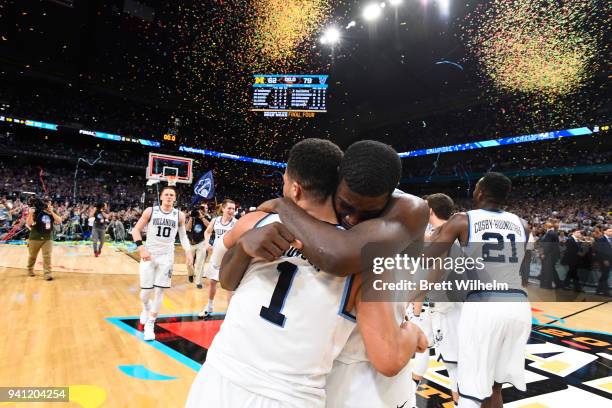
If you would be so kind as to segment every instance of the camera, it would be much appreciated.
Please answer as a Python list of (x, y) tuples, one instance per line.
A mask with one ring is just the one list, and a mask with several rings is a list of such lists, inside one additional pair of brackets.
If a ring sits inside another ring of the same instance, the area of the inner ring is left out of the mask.
[(29, 206), (34, 208), (37, 213), (39, 213), (43, 212), (47, 209), (48, 205), (48, 201), (38, 197), (31, 197), (28, 203)]

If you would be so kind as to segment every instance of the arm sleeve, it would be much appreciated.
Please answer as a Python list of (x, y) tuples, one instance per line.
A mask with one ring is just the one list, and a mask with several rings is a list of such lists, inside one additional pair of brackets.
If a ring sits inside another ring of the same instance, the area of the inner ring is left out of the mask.
[(191, 246), (189, 242), (189, 240), (186, 233), (185, 225), (183, 224), (184, 225), (179, 225), (178, 231), (179, 237), (180, 242), (182, 247), (185, 252), (189, 252), (191, 250)]

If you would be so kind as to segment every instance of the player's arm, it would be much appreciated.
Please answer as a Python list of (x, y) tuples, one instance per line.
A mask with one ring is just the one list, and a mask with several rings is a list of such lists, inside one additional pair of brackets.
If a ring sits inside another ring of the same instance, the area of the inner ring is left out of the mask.
[(253, 258), (245, 252), (241, 245), (237, 245), (244, 234), (254, 228), (257, 223), (267, 215), (267, 213), (257, 211), (248, 214), (240, 218), (232, 229), (224, 234), (223, 238), (219, 244), (216, 244), (211, 257), (211, 262), (215, 265), (220, 265), (220, 270), (219, 275), (222, 288), (232, 291), (236, 289)]
[(188, 238), (186, 233), (185, 224), (186, 226), (185, 219), (185, 214), (181, 211), (179, 214), (179, 222), (178, 231), (179, 239), (181, 246), (185, 252), (186, 262), (187, 265), (193, 265), (193, 255), (191, 251), (191, 246)]
[(204, 241), (207, 248), (211, 245), (209, 243), (212, 233), (213, 233), (214, 225), (215, 218), (213, 218), (208, 225), (205, 231), (204, 237)]
[(422, 239), (429, 216), (427, 202), (417, 197), (411, 196), (393, 197), (392, 201), (380, 217), (365, 221), (353, 227), (349, 230), (343, 230), (324, 222), (315, 219), (289, 200), (285, 199), (277, 199), (266, 202), (259, 208), (278, 213), (287, 229), (303, 244), (303, 255), (322, 270), (337, 276), (347, 276), (359, 272), (362, 266), (361, 252), (365, 245), (375, 243), (394, 253), (399, 253), (416, 239)]
[(419, 327), (410, 322), (403, 322), (400, 326), (397, 322), (392, 303), (384, 302), (366, 302), (360, 301), (357, 307), (357, 324), (363, 339), (368, 358), (376, 370), (382, 374), (389, 377), (397, 375), (408, 363), (413, 357), (416, 352), (423, 352), (427, 347), (427, 338)]
[(189, 220), (186, 225), (186, 231), (187, 231), (191, 232), (193, 224), (193, 218), (195, 217), (190, 217)]
[(152, 208), (148, 207), (143, 213), (134, 227), (133, 226), (132, 233), (133, 241), (136, 243), (141, 259), (147, 261), (151, 259), (151, 257), (149, 253), (142, 243), (142, 231), (149, 222), (151, 217), (152, 212)]
[(414, 324), (405, 321), (401, 326), (397, 323), (394, 311), (395, 304), (387, 302), (368, 302), (361, 300), (362, 294), (361, 288), (362, 282), (360, 274), (354, 276), (353, 288), (349, 296), (348, 309), (352, 310), (354, 304), (356, 311), (357, 324), (363, 339), (368, 358), (376, 370), (386, 376), (395, 376), (407, 364), (416, 352), (423, 352), (428, 346), (427, 339), (423, 332)]

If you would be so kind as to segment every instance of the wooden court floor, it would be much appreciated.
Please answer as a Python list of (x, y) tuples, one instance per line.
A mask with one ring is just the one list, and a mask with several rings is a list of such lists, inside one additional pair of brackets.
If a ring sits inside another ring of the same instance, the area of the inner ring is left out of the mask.
[[(0, 325), (4, 333), (0, 346), (0, 386), (70, 386), (73, 402), (61, 404), (30, 403), (16, 406), (133, 407), (182, 407), (196, 371), (139, 339), (135, 336), (110, 324), (107, 318), (121, 316), (137, 316), (140, 311), (138, 277), (138, 262), (119, 248), (105, 246), (101, 258), (94, 258), (89, 248), (78, 245), (58, 245), (54, 246), (53, 271), (54, 281), (43, 281), (39, 255), (36, 277), (27, 277), (25, 267), (28, 249), (24, 246), (0, 245)], [(612, 333), (612, 304), (599, 301), (593, 302), (532, 303), (535, 318), (541, 323), (562, 322), (564, 328)], [(206, 304), (208, 286), (201, 290), (188, 283), (184, 265), (177, 265), (171, 291), (167, 289), (161, 313), (170, 315), (195, 314)], [(121, 366), (143, 366), (155, 373), (176, 378), (163, 381), (144, 380), (127, 375), (118, 368)], [(220, 288), (215, 303), (215, 311), (224, 312), (227, 306), (227, 293)]]

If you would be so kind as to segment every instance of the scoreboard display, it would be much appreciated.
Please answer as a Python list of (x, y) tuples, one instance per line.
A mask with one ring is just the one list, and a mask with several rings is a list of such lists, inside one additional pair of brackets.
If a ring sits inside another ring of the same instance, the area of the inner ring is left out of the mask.
[(316, 113), (326, 113), (326, 107), (327, 81), (328, 75), (280, 75), (254, 74), (252, 112), (262, 112), (264, 116), (271, 117), (314, 117)]

